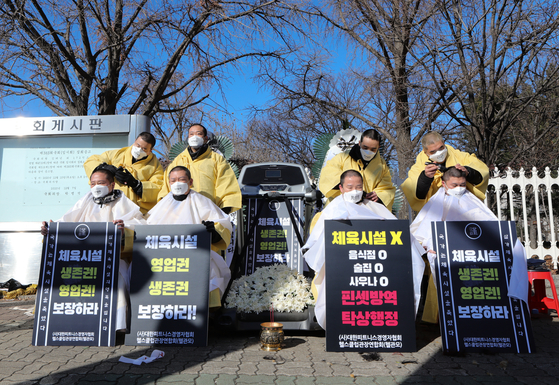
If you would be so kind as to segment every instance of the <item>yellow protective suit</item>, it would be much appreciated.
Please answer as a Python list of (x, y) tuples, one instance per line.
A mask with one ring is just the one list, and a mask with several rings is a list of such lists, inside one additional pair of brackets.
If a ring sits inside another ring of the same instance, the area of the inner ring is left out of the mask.
[(356, 160), (350, 156), (348, 152), (344, 152), (337, 155), (328, 161), (321, 171), (319, 185), (319, 189), (328, 199), (328, 203), (341, 194), (337, 187), (340, 182), (340, 176), (344, 171), (352, 169), (359, 172), (363, 177), (363, 190), (366, 192), (375, 192), (388, 210), (392, 209), (396, 189), (392, 182), (389, 168), (378, 152), (365, 169), (362, 159)]
[(193, 181), (192, 189), (210, 199), (221, 209), (227, 207), (231, 207), (231, 213), (241, 208), (242, 204), (242, 198), (240, 188), (234, 172), (224, 157), (216, 153), (210, 147), (193, 161), (187, 148), (180, 154), (175, 159), (167, 168), (164, 177), (164, 183), (159, 193), (158, 200), (162, 199), (170, 192), (169, 177), (169, 173), (175, 166), (184, 166), (190, 170)]
[[(417, 182), (420, 175), (425, 169), (425, 163), (431, 161), (423, 150), (417, 157), (416, 162), (411, 168), (408, 173), (408, 177), (401, 186), (401, 189), (405, 195), (412, 209), (419, 212), (424, 205), (439, 189), (442, 185), (442, 177), (443, 173), (439, 171), (436, 172), (433, 181), (425, 199), (418, 199), (416, 195)], [(455, 149), (449, 145), (446, 145), (448, 153), (445, 163), (446, 168), (459, 164), (463, 166), (468, 166), (479, 172), (483, 176), (483, 181), (479, 184), (475, 186), (468, 182), (466, 186), (468, 190), (481, 200), (485, 200), (485, 193), (487, 189), (489, 177), (489, 170), (487, 166), (473, 154), (469, 154)]]
[(107, 151), (99, 155), (93, 155), (84, 162), (84, 167), (87, 177), (89, 178), (94, 169), (101, 163), (106, 163), (117, 168), (121, 166), (126, 169), (138, 180), (142, 181), (142, 194), (141, 198), (136, 194), (132, 188), (127, 185), (122, 185), (115, 178), (116, 188), (120, 190), (131, 200), (140, 207), (142, 214), (146, 213), (155, 206), (160, 189), (163, 184), (164, 172), (162, 167), (156, 156), (152, 153), (144, 159), (132, 163), (131, 146), (115, 150)]

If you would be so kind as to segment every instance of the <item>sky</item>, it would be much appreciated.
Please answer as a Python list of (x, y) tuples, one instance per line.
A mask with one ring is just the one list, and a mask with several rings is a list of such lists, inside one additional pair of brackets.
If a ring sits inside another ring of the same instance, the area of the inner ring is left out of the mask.
[[(271, 99), (270, 93), (266, 90), (261, 88), (250, 79), (254, 76), (257, 67), (247, 62), (237, 65), (243, 73), (240, 73), (231, 66), (230, 68), (225, 67), (226, 76), (230, 81), (222, 81), (223, 90), (227, 99), (227, 108), (229, 112), (233, 112), (236, 118), (241, 122), (246, 122), (249, 115), (248, 109), (252, 105), (260, 106)], [(30, 98), (25, 99), (15, 97), (3, 98), (0, 102), (0, 118), (28, 117), (47, 117), (54, 116), (54, 113), (38, 100), (34, 100)], [(345, 65), (347, 56), (345, 44), (339, 42), (334, 39), (327, 39), (320, 42), (325, 47), (332, 53), (332, 60), (331, 65), (332, 71), (338, 71)], [(222, 102), (221, 97), (215, 88), (212, 96), (218, 103)], [(267, 44), (272, 44), (269, 48), (273, 49), (275, 38), (271, 37)], [(310, 43), (299, 40), (298, 44), (306, 45)], [(315, 41), (309, 49), (315, 49), (317, 44)], [(157, 47), (149, 47), (148, 51), (155, 49)]]
[[(233, 117), (238, 128), (242, 128), (246, 126), (249, 120), (250, 110), (250, 106), (262, 106), (272, 98), (271, 93), (254, 82), (252, 77), (256, 75), (256, 67), (249, 65), (245, 66), (241, 65), (242, 73), (232, 69), (226, 72), (229, 81), (222, 82), (223, 91), (227, 100), (226, 108), (229, 113), (233, 113)], [(0, 117), (5, 118), (28, 117), (49, 117), (56, 115), (49, 109), (38, 99), (11, 97), (2, 99), (0, 106)], [(328, 45), (334, 52), (331, 65), (332, 71), (337, 71), (343, 68), (346, 62), (347, 53), (344, 46), (333, 41)], [(215, 89), (210, 93), (217, 103), (223, 104), (220, 93)]]
[[(263, 101), (270, 99), (270, 94), (264, 90), (259, 90), (257, 84), (253, 83), (249, 74), (233, 74), (231, 82), (224, 83), (225, 92), (229, 105), (228, 109), (233, 112), (239, 119), (244, 120), (248, 118), (248, 111), (244, 111), (252, 105), (260, 105)], [(54, 116), (54, 113), (39, 100), (26, 99), (13, 97), (3, 99), (3, 104), (0, 113), (1, 118), (32, 117), (47, 117)]]

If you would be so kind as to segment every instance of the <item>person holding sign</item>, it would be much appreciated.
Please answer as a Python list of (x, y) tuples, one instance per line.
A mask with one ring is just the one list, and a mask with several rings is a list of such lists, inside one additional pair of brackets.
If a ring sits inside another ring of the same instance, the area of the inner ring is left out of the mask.
[(107, 151), (99, 155), (93, 155), (84, 162), (84, 168), (88, 177), (96, 167), (103, 163), (115, 166), (116, 170), (115, 176), (117, 187), (133, 202), (139, 206), (143, 214), (147, 213), (157, 202), (157, 197), (163, 183), (164, 171), (158, 159), (152, 151), (156, 143), (155, 137), (150, 132), (142, 132), (136, 139), (133, 145), (116, 150)]
[[(364, 198), (362, 174), (355, 170), (346, 170), (341, 174), (338, 188), (341, 195), (335, 198), (323, 211), (303, 248), (305, 259), (310, 267), (315, 271), (313, 294), (317, 300), (315, 307), (315, 315), (320, 326), (326, 330), (326, 318), (325, 273), (324, 265), (325, 261), (324, 226), (324, 220), (366, 219), (375, 220), (393, 220), (397, 219), (386, 207), (379, 203)], [(415, 299), (416, 309), (420, 298), (420, 286), (424, 268), (424, 264), (421, 258), (421, 246), (412, 239), (412, 251)]]
[(217, 252), (226, 249), (230, 241), (232, 228), (229, 216), (222, 211), (214, 202), (192, 189), (193, 182), (190, 171), (186, 167), (176, 166), (171, 169), (168, 175), (171, 191), (157, 203), (155, 207), (148, 212), (147, 224), (204, 224), (206, 228), (212, 235), (212, 246), (210, 266), (210, 307), (221, 307), (221, 298), (231, 278), (230, 270), (224, 260)]
[[(200, 124), (194, 124), (189, 128), (188, 141), (188, 147), (180, 154), (175, 158), (168, 168), (172, 170), (175, 166), (182, 166), (188, 168), (192, 176), (192, 186), (198, 193), (210, 199), (222, 210), (227, 214), (234, 212), (241, 208), (242, 198), (239, 185), (234, 172), (225, 158), (221, 155), (213, 151), (208, 145), (208, 134), (206, 128)], [(158, 200), (164, 199), (171, 190), (170, 185), (169, 174), (165, 174), (165, 178), (164, 183), (159, 193)]]
[[(119, 265), (118, 295), (117, 316), (116, 330), (127, 330), (127, 308), (129, 288), (129, 264), (131, 259), (133, 242), (133, 230), (125, 227), (135, 224), (145, 224), (140, 208), (124, 195), (122, 191), (115, 188), (114, 176), (116, 171), (115, 167), (104, 163), (94, 169), (90, 177), (91, 190), (84, 196), (67, 212), (56, 222), (113, 222), (123, 233), (123, 243)], [(41, 235), (48, 235), (48, 222), (42, 222)]]
[(382, 204), (390, 211), (393, 204), (396, 189), (391, 180), (390, 171), (386, 163), (379, 154), (379, 150), (381, 138), (380, 134), (374, 129), (369, 129), (363, 133), (358, 144), (354, 145), (348, 153), (344, 152), (327, 161), (321, 172), (319, 183), (319, 189), (330, 202), (335, 198), (343, 194), (339, 187), (340, 175), (347, 170), (357, 170), (363, 179), (363, 189), (366, 191), (365, 198), (370, 201)]
[(437, 221), (497, 221), (498, 219), (492, 211), (475, 195), (467, 189), (467, 172), (457, 166), (452, 166), (442, 173), (441, 180), (442, 186), (429, 200), (420, 211), (410, 227), (411, 234), (419, 241), (427, 252), (427, 258), (431, 267), (428, 286), (423, 318), (424, 322), (436, 323), (438, 316), (435, 284), (432, 278), (434, 274), (434, 264), (436, 256), (433, 250), (431, 223)]
[(416, 162), (408, 172), (408, 178), (402, 183), (401, 187), (412, 209), (418, 211), (435, 195), (442, 185), (442, 175), (447, 168), (453, 166), (464, 172), (466, 179), (466, 189), (481, 200), (484, 200), (489, 178), (489, 168), (474, 155), (459, 151), (449, 145), (445, 145), (444, 140), (438, 132), (430, 131), (423, 136), (422, 141), (423, 151), (416, 157)]

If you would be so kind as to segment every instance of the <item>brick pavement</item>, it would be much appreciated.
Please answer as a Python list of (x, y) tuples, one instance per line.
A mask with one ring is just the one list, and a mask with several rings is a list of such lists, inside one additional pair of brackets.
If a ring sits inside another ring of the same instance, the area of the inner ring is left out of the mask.
[(228, 333), (211, 330), (208, 347), (200, 348), (163, 347), (166, 356), (149, 364), (138, 366), (118, 362), (119, 356), (134, 358), (150, 354), (153, 348), (123, 346), (122, 342), (115, 347), (31, 347), (33, 320), (31, 313), (33, 301), (0, 303), (0, 384), (137, 384), (141, 385), (154, 384), (297, 384), (431, 384), (559, 384), (559, 321), (556, 316), (533, 319), (533, 328), (538, 351), (534, 354), (504, 354), (496, 355), (468, 354), (461, 356), (442, 355), (440, 337), (436, 328), (418, 325), (418, 352), (369, 354), (325, 352), (324, 334), (286, 331), (286, 345), (283, 350), (273, 353), (260, 351), (257, 331)]

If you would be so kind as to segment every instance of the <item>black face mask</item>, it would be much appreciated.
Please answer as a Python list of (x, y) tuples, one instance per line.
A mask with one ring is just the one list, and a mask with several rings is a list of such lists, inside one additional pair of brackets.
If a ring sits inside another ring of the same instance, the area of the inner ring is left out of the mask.
[(189, 153), (192, 159), (193, 160), (194, 160), (202, 154), (208, 149), (208, 145), (207, 143), (203, 145), (198, 149), (196, 150), (191, 147), (188, 147)]
[(175, 200), (178, 201), (183, 201), (187, 198), (188, 194), (187, 192), (187, 194), (177, 195), (172, 195)]

